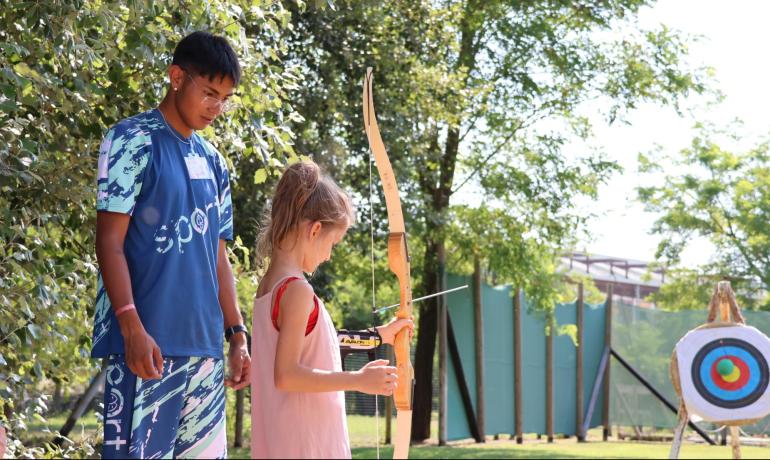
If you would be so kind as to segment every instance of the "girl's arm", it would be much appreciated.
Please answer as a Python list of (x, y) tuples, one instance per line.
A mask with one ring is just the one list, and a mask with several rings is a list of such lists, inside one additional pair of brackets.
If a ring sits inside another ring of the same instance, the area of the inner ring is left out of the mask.
[(397, 385), (396, 367), (387, 366), (388, 360), (379, 360), (371, 362), (358, 371), (350, 372), (336, 372), (306, 367), (299, 363), (308, 319), (314, 307), (314, 296), (312, 288), (306, 283), (296, 282), (289, 285), (280, 301), (277, 323), (280, 331), (278, 340), (274, 372), (275, 385), (279, 390), (301, 392), (326, 392), (352, 390), (375, 394), (390, 395)]

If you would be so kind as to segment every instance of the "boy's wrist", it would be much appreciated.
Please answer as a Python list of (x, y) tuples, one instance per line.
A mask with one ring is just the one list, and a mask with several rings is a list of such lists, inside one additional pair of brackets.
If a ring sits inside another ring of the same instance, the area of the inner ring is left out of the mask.
[(230, 338), (228, 342), (231, 347), (236, 346), (240, 346), (244, 345), (248, 343), (248, 334), (244, 331), (240, 331), (233, 334)]
[(144, 332), (144, 328), (138, 315), (135, 309), (120, 315), (117, 319), (119, 324), (121, 335), (126, 338), (136, 335), (136, 334)]

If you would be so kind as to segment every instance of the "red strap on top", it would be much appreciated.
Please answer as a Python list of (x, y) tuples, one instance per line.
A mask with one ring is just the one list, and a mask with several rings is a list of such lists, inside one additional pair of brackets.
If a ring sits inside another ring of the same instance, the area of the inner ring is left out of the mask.
[[(277, 323), (280, 301), (290, 282), (301, 279), (298, 277), (292, 277), (287, 279), (279, 286), (271, 312), (271, 317), (273, 325), (276, 331), (280, 331)], [(319, 315), (319, 306), (317, 297), (314, 296), (314, 308), (309, 316), (305, 334), (306, 336), (313, 331), (317, 323)]]

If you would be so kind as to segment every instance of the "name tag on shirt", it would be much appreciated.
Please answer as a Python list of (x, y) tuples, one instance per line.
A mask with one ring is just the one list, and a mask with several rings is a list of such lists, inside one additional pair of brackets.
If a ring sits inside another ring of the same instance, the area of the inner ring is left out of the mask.
[(213, 179), (213, 175), (208, 163), (205, 158), (194, 156), (189, 157), (185, 157), (186, 166), (191, 179)]

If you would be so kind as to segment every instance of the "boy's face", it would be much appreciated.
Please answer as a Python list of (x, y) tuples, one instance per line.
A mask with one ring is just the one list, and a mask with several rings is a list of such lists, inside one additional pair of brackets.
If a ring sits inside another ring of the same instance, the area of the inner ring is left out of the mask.
[(215, 76), (211, 78), (187, 71), (178, 66), (172, 66), (172, 80), (172, 84), (177, 88), (175, 96), (175, 103), (177, 110), (185, 124), (194, 130), (202, 130), (212, 123), (214, 119), (222, 113), (233, 94), (235, 85), (233, 80), (228, 76)]

